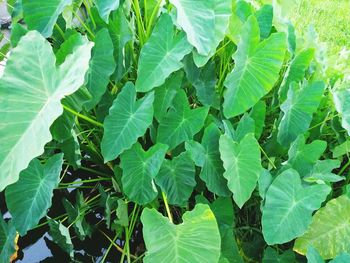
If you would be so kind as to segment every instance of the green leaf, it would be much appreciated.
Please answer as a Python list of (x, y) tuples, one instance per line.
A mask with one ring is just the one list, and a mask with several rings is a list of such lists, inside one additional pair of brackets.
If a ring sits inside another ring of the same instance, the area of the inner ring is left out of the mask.
[(325, 88), (325, 84), (321, 81), (317, 81), (309, 84), (305, 83), (301, 85), (294, 83), (291, 84), (288, 93), (288, 97), (286, 101), (281, 105), (281, 109), (284, 114), (282, 119), (278, 128), (278, 132), (277, 139), (280, 144), (287, 147), (301, 134), (305, 133), (308, 129), (312, 120), (312, 116), (316, 111), (319, 105)]
[(349, 153), (350, 151), (350, 140), (348, 140), (339, 145), (334, 148), (332, 152), (333, 152), (333, 158), (338, 158)]
[(5, 193), (7, 206), (12, 216), (12, 221), (20, 235), (23, 236), (30, 230), (37, 225), (40, 219), (46, 215), (47, 211), (51, 206), (51, 200), (53, 196), (53, 190), (58, 186), (60, 173), (61, 173), (63, 162), (63, 154), (57, 154), (48, 159), (44, 166), (42, 165), (38, 159), (33, 159), (27, 168), (21, 172), (19, 180), (14, 184), (8, 186)]
[(117, 202), (118, 206), (116, 211), (117, 217), (117, 218), (114, 222), (117, 224), (125, 227), (128, 226), (129, 222), (128, 211), (128, 205), (124, 200), (120, 199), (119, 198)]
[(24, 19), (27, 25), (29, 30), (36, 30), (40, 32), (45, 38), (52, 36), (53, 29), (59, 15), (63, 12), (64, 8), (72, 3), (72, 0), (38, 0), (34, 1), (30, 0), (22, 0)]
[(163, 85), (155, 90), (154, 109), (154, 115), (158, 122), (160, 122), (166, 114), (172, 102), (181, 86), (182, 81), (183, 77), (183, 73), (182, 71), (178, 71), (172, 75), (167, 79)]
[(302, 186), (300, 176), (295, 170), (290, 169), (285, 171), (281, 174), (273, 181), (266, 194), (265, 203), (262, 213), (262, 230), (265, 240), (269, 245), (285, 243), (295, 238), (300, 236), (304, 233), (311, 222), (313, 211), (319, 209), (322, 203), (327, 197), (331, 190), (330, 186), (323, 184), (308, 185), (305, 187)]
[(12, 50), (3, 75), (0, 81), (0, 121), (0, 136), (3, 142), (0, 153), (0, 192), (8, 185), (17, 181), (19, 173), (28, 166), (30, 160), (44, 152), (44, 145), (51, 140), (49, 128), (55, 119), (62, 114), (63, 109), (60, 103), (61, 99), (77, 90), (84, 82), (84, 75), (87, 70), (92, 44), (86, 44), (80, 47), (72, 54), (67, 57), (65, 61), (59, 68), (55, 68), (55, 57), (48, 42), (37, 31), (32, 31), (22, 37), (17, 47)]
[(255, 17), (251, 16), (245, 24), (242, 30), (241, 39), (238, 45), (237, 50), (234, 56), (235, 66), (232, 72), (227, 76), (224, 84), (226, 88), (224, 95), (224, 114), (227, 119), (243, 113), (253, 106), (265, 95), (271, 90), (278, 79), (283, 62), (287, 44), (285, 33), (275, 33), (265, 40), (259, 43), (260, 37), (260, 32), (258, 23)]
[(263, 101), (259, 101), (251, 110), (249, 114), (250, 118), (252, 118), (255, 122), (255, 135), (258, 140), (261, 136), (263, 132), (265, 126), (266, 108), (266, 103)]
[(195, 177), (195, 167), (192, 161), (188, 152), (183, 152), (178, 156), (171, 160), (164, 160), (159, 172), (155, 179), (157, 185), (159, 185), (162, 190), (166, 195), (168, 199), (169, 204), (179, 205), (181, 206), (185, 205), (191, 195), (192, 191), (196, 184)]
[(221, 135), (219, 143), (219, 148), (222, 161), (225, 169), (224, 176), (228, 181), (228, 187), (233, 194), (233, 198), (236, 204), (241, 208), (251, 195), (256, 186), (256, 184), (262, 171), (260, 152), (259, 144), (252, 133), (249, 133), (238, 143), (234, 141), (226, 135)]
[(317, 211), (313, 217), (311, 224), (304, 235), (296, 240), (294, 246), (294, 250), (299, 253), (305, 255), (309, 246), (313, 246), (320, 254), (325, 259), (331, 259), (344, 252), (350, 253), (350, 241), (349, 237), (350, 233), (350, 199), (346, 196), (340, 196), (340, 197), (333, 199), (326, 204), (326, 206)]
[(204, 66), (208, 61), (215, 53), (216, 49), (221, 41), (224, 39), (226, 31), (229, 25), (229, 22), (232, 11), (232, 0), (214, 0), (214, 4), (215, 26), (215, 31), (214, 38), (210, 41), (212, 41), (212, 45), (208, 55), (206, 56), (199, 55), (196, 51), (193, 54), (194, 61), (197, 66), (200, 67)]
[(75, 169), (79, 169), (77, 168), (81, 166), (81, 161), (82, 155), (81, 157), (80, 145), (76, 134), (73, 129), (72, 132), (72, 136), (58, 145), (58, 146), (62, 151), (64, 153), (64, 157), (69, 164), (70, 165)]
[(347, 83), (344, 84), (339, 87), (338, 87), (332, 91), (334, 103), (336, 108), (342, 119), (342, 127), (347, 130), (349, 136), (350, 134), (350, 88), (349, 88)]
[(339, 255), (335, 258), (328, 263), (348, 263), (350, 260), (350, 254), (348, 253), (343, 253)]
[(170, 0), (170, 3), (176, 7), (177, 13), (177, 24), (186, 32), (187, 38), (189, 43), (194, 46), (199, 54), (204, 56), (208, 56), (214, 45), (216, 41), (217, 43), (216, 37), (215, 14), (214, 7), (215, 9), (215, 0)]
[(295, 256), (292, 250), (288, 250), (281, 254), (280, 255), (277, 251), (270, 247), (267, 247), (264, 253), (264, 255), (262, 261), (264, 263), (286, 263), (295, 262)]
[(169, 150), (173, 149), (184, 141), (191, 140), (195, 134), (199, 132), (203, 126), (209, 110), (207, 107), (202, 107), (196, 108), (191, 110), (188, 104), (186, 93), (182, 90), (179, 90), (176, 96), (173, 100), (172, 106), (164, 117), (161, 121), (159, 125), (157, 137), (157, 142), (169, 145)]
[(121, 156), (121, 167), (123, 170), (122, 182), (124, 191), (130, 200), (138, 204), (143, 205), (153, 201), (157, 197), (158, 193), (154, 183), (154, 179), (158, 173), (164, 159), (168, 146), (161, 144), (157, 144), (152, 147), (146, 152), (141, 148), (143, 147), (138, 143), (135, 143), (131, 149), (124, 152)]
[(316, 182), (319, 180), (321, 180), (328, 183), (331, 182), (338, 182), (346, 179), (344, 178), (346, 177), (339, 176), (331, 172), (340, 166), (341, 164), (339, 160), (318, 160), (311, 170), (310, 174), (305, 177), (304, 178), (305, 181), (310, 182)]
[(213, 213), (210, 209), (208, 205), (201, 204), (197, 204), (193, 210), (185, 213), (183, 216), (183, 222), (176, 226), (154, 209), (145, 208), (141, 216), (141, 220), (143, 225), (143, 234), (147, 251), (144, 260), (145, 263), (154, 262), (165, 262), (169, 263), (176, 262), (189, 262), (194, 263), (211, 262), (213, 263), (218, 262), (220, 254), (220, 236), (217, 224)]
[(137, 140), (141, 136), (145, 133), (148, 127), (152, 123), (153, 115), (153, 106), (154, 94), (153, 92), (148, 94), (141, 99), (136, 100), (136, 93), (134, 85), (129, 81), (123, 88), (116, 99), (114, 101), (112, 106), (109, 111), (109, 115), (105, 118), (104, 125), (104, 132), (101, 144), (102, 155), (103, 155), (105, 162), (115, 159), (118, 156), (123, 152), (131, 147)]
[(220, 158), (219, 145), (219, 141), (221, 133), (217, 126), (213, 122), (205, 129), (201, 144), (195, 142), (191, 143), (186, 143), (186, 148), (191, 154), (191, 156), (197, 166), (202, 167), (199, 177), (205, 182), (208, 189), (212, 192), (220, 196), (228, 196), (230, 192), (227, 186), (227, 180), (223, 176), (224, 171), (223, 164)]
[(314, 247), (310, 246), (309, 246), (306, 254), (307, 260), (308, 263), (324, 263), (324, 261), (320, 254), (319, 253)]
[(11, 255), (12, 256), (15, 252), (15, 246), (16, 230), (11, 220), (10, 221), (6, 223), (4, 219), (2, 214), (0, 214), (0, 261), (5, 263), (6, 262), (10, 262)]
[(255, 14), (259, 25), (260, 31), (260, 38), (263, 39), (267, 38), (270, 34), (272, 28), (273, 16), (273, 9), (272, 5), (263, 5)]
[(171, 17), (167, 14), (163, 14), (159, 19), (153, 30), (152, 34), (147, 42), (143, 47), (140, 54), (138, 69), (138, 76), (136, 82), (136, 91), (146, 92), (163, 84), (168, 76), (172, 73), (180, 69), (184, 65), (180, 62), (186, 54), (190, 53), (192, 48), (187, 41), (184, 33), (182, 32), (175, 34), (176, 32), (172, 23)]
[(301, 82), (304, 78), (305, 73), (309, 66), (315, 55), (315, 51), (312, 47), (308, 49), (303, 50), (295, 56), (291, 62), (290, 66), (288, 68), (279, 91), (280, 101), (283, 102), (287, 99), (287, 95), (288, 91), (290, 88), (290, 84), (293, 82), (297, 82), (297, 83)]
[(254, 11), (254, 9), (251, 4), (245, 1), (239, 0), (241, 1), (232, 1), (232, 14), (230, 18), (229, 25), (227, 32), (227, 36), (230, 38), (233, 43), (237, 44), (239, 41), (241, 32), (245, 22), (246, 22), (248, 18)]
[(234, 141), (239, 142), (249, 133), (253, 133), (254, 135), (255, 129), (255, 123), (253, 119), (252, 119), (246, 112), (241, 119), (239, 121), (235, 132), (234, 133), (233, 137)]
[(97, 8), (101, 18), (107, 23), (108, 23), (109, 16), (112, 11), (117, 9), (119, 7), (120, 1), (118, 0), (94, 0), (95, 4)]
[(53, 240), (61, 249), (72, 257), (73, 257), (73, 246), (68, 228), (64, 226), (61, 222), (57, 222), (54, 220), (50, 219), (48, 222), (50, 229), (49, 233)]
[(94, 39), (95, 45), (92, 50), (92, 55), (89, 66), (89, 69), (86, 76), (87, 83), (86, 86), (92, 96), (92, 100), (83, 106), (89, 110), (94, 107), (100, 100), (103, 94), (105, 93), (108, 82), (109, 84), (109, 79), (110, 75), (114, 72), (116, 64), (113, 57), (113, 45), (112, 40), (107, 29), (105, 28), (98, 31)]

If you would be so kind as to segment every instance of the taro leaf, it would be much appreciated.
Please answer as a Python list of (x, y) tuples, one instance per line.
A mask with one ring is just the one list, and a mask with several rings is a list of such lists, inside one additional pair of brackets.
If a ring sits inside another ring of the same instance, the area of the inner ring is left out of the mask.
[(164, 160), (159, 172), (155, 179), (156, 183), (166, 195), (170, 204), (177, 205), (185, 205), (191, 195), (193, 189), (196, 185), (195, 176), (195, 167), (192, 161), (188, 152), (183, 152), (178, 156), (171, 160)]
[(340, 254), (335, 258), (328, 263), (346, 263), (350, 262), (350, 254), (348, 253), (342, 253)]
[(129, 81), (123, 88), (116, 99), (114, 101), (112, 106), (109, 111), (109, 115), (105, 118), (104, 125), (104, 132), (101, 144), (102, 155), (103, 155), (105, 162), (115, 159), (119, 155), (124, 151), (128, 149), (136, 142), (138, 138), (144, 134), (151, 123), (153, 118), (153, 107), (154, 93), (152, 92), (144, 96), (142, 99), (136, 100), (136, 93), (134, 85)]
[(220, 158), (219, 145), (219, 141), (221, 133), (217, 126), (213, 122), (205, 129), (204, 134), (202, 140), (202, 144), (193, 141), (189, 143), (186, 143), (186, 148), (190, 153), (192, 158), (197, 166), (202, 167), (199, 177), (205, 182), (208, 189), (212, 192), (220, 196), (227, 196), (231, 193), (227, 187), (227, 180), (223, 176), (224, 171), (223, 164)]
[(263, 170), (259, 178), (258, 183), (258, 188), (260, 197), (264, 200), (266, 196), (266, 193), (268, 189), (273, 181), (273, 178), (271, 174), (268, 170), (264, 169)]
[(319, 209), (322, 203), (327, 197), (331, 190), (330, 186), (323, 184), (318, 184), (303, 186), (298, 172), (292, 169), (288, 169), (281, 174), (273, 181), (266, 194), (265, 203), (262, 213), (262, 230), (265, 240), (269, 245), (285, 243), (293, 239), (302, 235), (307, 229), (312, 219), (312, 212)]
[(273, 9), (272, 5), (263, 5), (255, 14), (259, 25), (260, 31), (260, 38), (263, 39), (267, 38), (270, 34), (272, 28), (273, 14)]
[(157, 142), (169, 145), (169, 150), (171, 150), (183, 142), (187, 140), (191, 140), (194, 135), (200, 131), (203, 126), (208, 113), (208, 107), (202, 107), (191, 110), (188, 105), (187, 96), (184, 90), (179, 90), (176, 96), (173, 100), (172, 106), (169, 110), (165, 116), (161, 121), (158, 129)]
[(342, 118), (342, 127), (347, 130), (347, 131), (350, 136), (350, 88), (345, 85), (349, 85), (346, 82), (343, 86), (338, 87), (332, 91), (333, 95), (333, 98), (335, 106), (338, 112)]
[(254, 133), (255, 131), (255, 123), (253, 119), (246, 113), (245, 113), (239, 122), (235, 132), (233, 136), (233, 138), (236, 142), (240, 142), (248, 133)]
[(127, 43), (132, 40), (133, 34), (128, 21), (124, 13), (122, 6), (121, 6), (115, 11), (114, 11), (110, 17), (108, 28), (114, 47), (114, 58), (116, 62), (116, 81), (120, 80), (125, 72), (126, 68), (126, 61), (124, 52), (124, 48)]
[(107, 227), (110, 228), (111, 222), (111, 216), (113, 211), (116, 210), (116, 209), (118, 205), (118, 197), (112, 196), (110, 195), (112, 194), (108, 194), (106, 199), (105, 208), (105, 218)]
[(115, 219), (114, 223), (125, 227), (128, 226), (129, 222), (128, 213), (128, 205), (124, 200), (120, 199), (118, 199), (117, 204), (118, 204), (116, 212), (117, 216), (117, 219)]
[(10, 262), (11, 255), (12, 256), (15, 252), (15, 246), (16, 230), (11, 219), (7, 224), (3, 218), (3, 215), (0, 214), (0, 262)]
[(324, 261), (320, 254), (319, 253), (314, 247), (310, 246), (309, 246), (307, 250), (306, 256), (307, 260), (308, 263), (324, 263)]
[(294, 169), (303, 177), (308, 174), (309, 174), (315, 164), (327, 147), (326, 141), (316, 140), (309, 144), (305, 144), (305, 137), (301, 134), (292, 144), (288, 152), (289, 159), (285, 167), (288, 168), (292, 167)]
[(146, 204), (154, 200), (157, 196), (158, 192), (154, 183), (154, 179), (158, 173), (164, 159), (168, 146), (161, 144), (157, 144), (152, 147), (146, 152), (142, 149), (142, 146), (137, 142), (132, 148), (124, 152), (121, 156), (121, 167), (123, 171), (122, 179), (123, 189), (128, 198), (135, 203), (142, 205)]
[(197, 68), (191, 56), (187, 56), (185, 59), (184, 68), (188, 79), (193, 86), (196, 90), (196, 94), (199, 100), (203, 105), (208, 106), (214, 106), (215, 94), (216, 75), (215, 74), (215, 63), (212, 61), (208, 62), (205, 66), (201, 68)]
[[(177, 23), (186, 33), (188, 41), (192, 46), (194, 46), (199, 54), (204, 56), (208, 56), (213, 47), (217, 41), (216, 35), (215, 18), (215, 0), (170, 0), (170, 3), (176, 7), (177, 13)], [(222, 2), (226, 2), (226, 0), (221, 0)]]
[(172, 23), (171, 17), (167, 14), (163, 14), (159, 19), (147, 43), (143, 46), (140, 54), (138, 70), (138, 76), (136, 82), (136, 91), (146, 92), (163, 84), (168, 76), (173, 72), (177, 71), (183, 66), (181, 62), (184, 56), (190, 52), (192, 48), (187, 41), (184, 33), (182, 32), (175, 34), (175, 29)]
[(304, 178), (305, 181), (310, 182), (315, 182), (319, 180), (321, 180), (325, 182), (338, 182), (346, 179), (344, 178), (346, 177), (339, 176), (333, 173), (332, 172), (332, 171), (340, 166), (340, 161), (338, 160), (318, 160), (311, 170), (310, 174), (305, 177)]
[(268, 246), (264, 252), (264, 255), (262, 261), (262, 263), (286, 263), (295, 262), (295, 256), (292, 250), (288, 250), (286, 251), (282, 254), (278, 254), (278, 252), (274, 249)]
[(168, 109), (171, 105), (172, 102), (178, 91), (181, 86), (182, 81), (183, 77), (183, 73), (182, 71), (178, 71), (168, 78), (163, 85), (155, 90), (154, 109), (154, 115), (158, 122), (160, 122), (166, 114)]
[(265, 124), (266, 108), (266, 103), (263, 101), (259, 101), (251, 110), (249, 114), (250, 118), (252, 118), (255, 122), (255, 135), (258, 140), (261, 136), (262, 135)]
[(51, 36), (55, 24), (59, 15), (63, 12), (64, 8), (72, 3), (72, 0), (22, 0), (24, 19), (27, 25), (29, 30), (37, 30), (46, 38)]
[(318, 107), (322, 97), (324, 91), (325, 85), (323, 81), (318, 81), (309, 84), (305, 83), (301, 85), (294, 83), (291, 84), (288, 93), (288, 97), (286, 101), (281, 105), (281, 110), (283, 111), (284, 115), (282, 119), (278, 128), (278, 132), (277, 139), (280, 144), (287, 147), (301, 134), (305, 133), (307, 131), (312, 120), (313, 115), (316, 111)]
[(224, 176), (228, 181), (228, 187), (233, 194), (233, 198), (236, 204), (241, 208), (251, 195), (256, 186), (256, 184), (262, 171), (260, 152), (259, 145), (253, 134), (249, 133), (238, 143), (234, 141), (226, 135), (221, 135), (219, 143), (220, 154), (225, 169)]
[(24, 26), (19, 23), (14, 23), (13, 21), (11, 27), (10, 41), (11, 45), (13, 48), (16, 47), (22, 36), (24, 36), (28, 31)]
[(193, 53), (193, 57), (195, 64), (199, 67), (204, 66), (208, 61), (215, 53), (216, 49), (220, 42), (224, 39), (226, 31), (229, 25), (229, 21), (232, 11), (232, 0), (214, 0), (214, 4), (215, 26), (215, 31), (214, 38), (210, 41), (212, 41), (210, 50), (208, 55), (206, 56), (199, 55), (196, 51)]
[(33, 159), (27, 168), (20, 173), (20, 179), (14, 184), (8, 186), (5, 193), (7, 206), (12, 216), (12, 221), (20, 235), (23, 236), (31, 229), (36, 226), (41, 218), (46, 215), (48, 209), (51, 205), (51, 201), (53, 194), (53, 190), (58, 186), (60, 173), (62, 169), (63, 159), (63, 154), (57, 154), (48, 159), (44, 166), (42, 165), (38, 159)]
[(81, 157), (80, 145), (76, 134), (73, 129), (71, 137), (59, 144), (58, 146), (62, 151), (66, 160), (74, 169), (78, 169), (81, 165), (81, 161), (82, 155)]
[(237, 51), (234, 56), (235, 66), (232, 72), (226, 77), (225, 84), (226, 89), (224, 95), (224, 114), (227, 119), (243, 113), (253, 106), (265, 95), (271, 90), (278, 79), (283, 62), (286, 49), (286, 37), (284, 33), (275, 33), (265, 40), (259, 43), (260, 37), (259, 25), (255, 17), (251, 16), (245, 24), (242, 30), (241, 38), (238, 44)]
[(295, 241), (294, 250), (299, 253), (305, 255), (309, 246), (313, 246), (320, 254), (325, 259), (330, 259), (344, 252), (350, 253), (350, 199), (346, 196), (340, 196), (339, 198), (333, 199), (326, 204), (326, 206), (317, 211), (313, 217), (311, 224), (305, 234)]
[(50, 229), (49, 233), (55, 243), (65, 252), (71, 256), (71, 259), (73, 256), (73, 246), (68, 228), (64, 226), (61, 222), (58, 222), (52, 219), (51, 218), (48, 222)]
[(86, 76), (87, 84), (86, 86), (92, 96), (92, 100), (85, 104), (84, 107), (88, 110), (92, 108), (98, 103), (105, 92), (108, 83), (110, 75), (114, 72), (116, 64), (113, 57), (113, 45), (112, 40), (107, 29), (103, 28), (96, 35), (94, 40), (95, 44), (92, 50), (92, 55), (89, 66), (90, 66)]
[(45, 144), (51, 140), (49, 128), (55, 119), (62, 114), (63, 110), (60, 101), (63, 97), (73, 93), (84, 83), (84, 76), (88, 66), (92, 44), (86, 44), (78, 48), (72, 55), (68, 56), (64, 63), (56, 69), (54, 55), (48, 42), (37, 31), (32, 31), (22, 37), (17, 47), (12, 50), (3, 75), (0, 81), (0, 136), (3, 141), (0, 153), (0, 192), (8, 185), (17, 181), (20, 171), (26, 168), (31, 160), (43, 152)]
[(141, 216), (141, 220), (143, 225), (143, 234), (147, 251), (144, 260), (145, 263), (154, 262), (165, 262), (169, 263), (182, 262), (200, 263), (205, 262), (218, 262), (220, 254), (220, 235), (215, 217), (208, 205), (202, 204), (197, 204), (193, 210), (184, 213), (182, 223), (178, 225), (172, 224), (169, 219), (164, 217), (154, 209), (145, 208)]
[(230, 38), (233, 43), (237, 44), (239, 41), (240, 35), (245, 22), (246, 22), (248, 18), (254, 11), (254, 9), (251, 4), (245, 1), (236, 1), (238, 2), (233, 1), (232, 15), (231, 15), (227, 32), (227, 36)]
[(333, 158), (338, 158), (344, 155), (347, 155), (350, 151), (350, 140), (348, 140), (339, 145), (334, 148), (332, 152), (333, 152)]
[(297, 82), (297, 83), (301, 82), (304, 78), (305, 73), (314, 57), (315, 53), (315, 51), (313, 48), (309, 48), (302, 51), (294, 57), (286, 73), (281, 86), (279, 90), (280, 101), (283, 102), (287, 99), (287, 94), (289, 89), (292, 82)]
[(108, 23), (108, 19), (111, 12), (119, 7), (120, 1), (118, 0), (94, 0), (96, 6), (100, 16), (106, 23)]

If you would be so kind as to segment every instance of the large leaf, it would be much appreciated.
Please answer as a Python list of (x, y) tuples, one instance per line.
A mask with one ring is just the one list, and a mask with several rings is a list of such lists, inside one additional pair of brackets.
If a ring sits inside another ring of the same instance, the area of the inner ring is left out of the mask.
[(256, 184), (262, 171), (260, 152), (259, 144), (252, 133), (249, 133), (238, 143), (234, 141), (227, 135), (223, 135), (220, 137), (219, 146), (221, 158), (225, 169), (224, 177), (227, 179), (229, 188), (233, 194), (233, 198), (237, 205), (241, 208), (251, 195), (256, 186)]
[(59, 178), (63, 162), (63, 154), (57, 154), (50, 158), (43, 166), (38, 159), (33, 159), (30, 163), (27, 169), (23, 170), (20, 175), (20, 179), (16, 183), (11, 185), (7, 188), (5, 193), (7, 206), (12, 216), (12, 221), (20, 235), (23, 236), (31, 229), (36, 226), (41, 218), (46, 215), (48, 209), (51, 205), (51, 201), (53, 194), (53, 190), (58, 186)]
[(220, 255), (220, 235), (215, 217), (208, 205), (201, 204), (197, 204), (193, 210), (185, 213), (183, 216), (183, 223), (176, 225), (172, 224), (168, 218), (163, 217), (160, 213), (153, 209), (145, 208), (141, 216), (141, 220), (143, 225), (143, 234), (147, 251), (144, 260), (145, 263), (156, 262), (165, 262), (169, 263), (184, 262), (199, 263), (206, 262), (217, 263)]
[(113, 57), (113, 44), (110, 36), (108, 30), (104, 28), (99, 31), (96, 35), (94, 40), (95, 44), (92, 50), (92, 57), (91, 57), (89, 70), (86, 76), (87, 83), (86, 87), (87, 87), (92, 96), (92, 100), (84, 105), (87, 109), (94, 107), (99, 101), (106, 90), (110, 75), (114, 72), (116, 64)]
[(157, 142), (163, 143), (168, 145), (170, 150), (174, 148), (181, 143), (187, 140), (191, 140), (194, 135), (200, 131), (203, 125), (205, 120), (208, 113), (208, 107), (202, 107), (191, 110), (189, 107), (186, 94), (183, 90), (179, 90), (176, 96), (173, 100), (172, 106), (164, 117), (161, 121), (158, 130), (157, 138)]
[(108, 23), (108, 19), (110, 14), (113, 10), (116, 10), (119, 6), (120, 1), (118, 0), (94, 0), (100, 16), (104, 21)]
[(148, 203), (155, 199), (158, 193), (158, 192), (154, 183), (154, 179), (158, 173), (164, 159), (168, 146), (161, 144), (157, 144), (152, 147), (146, 152), (142, 149), (141, 144), (137, 143), (129, 150), (124, 152), (121, 156), (121, 167), (123, 171), (122, 179), (123, 189), (128, 198), (134, 202), (143, 205)]
[(12, 256), (15, 252), (15, 246), (16, 230), (12, 222), (10, 221), (6, 223), (4, 219), (3, 218), (2, 214), (0, 214), (0, 261), (5, 263), (10, 262), (11, 255)]
[(170, 0), (170, 3), (176, 7), (177, 13), (177, 22), (184, 31), (186, 32), (188, 41), (196, 48), (197, 52), (201, 55), (208, 56), (213, 47), (215, 42), (217, 42), (216, 38), (215, 25), (215, 14), (214, 10), (215, 6), (215, 0)]
[(227, 77), (224, 84), (226, 89), (224, 96), (224, 114), (228, 119), (244, 112), (253, 106), (265, 95), (271, 90), (278, 79), (283, 62), (287, 44), (285, 33), (275, 33), (265, 40), (259, 43), (260, 35), (259, 26), (255, 16), (251, 16), (245, 24), (242, 30), (241, 38), (238, 44), (237, 51), (234, 56), (235, 66), (233, 70)]
[(350, 136), (350, 88), (348, 83), (343, 83), (345, 84), (338, 87), (332, 91), (333, 95), (334, 104), (342, 119), (342, 124), (343, 128), (347, 130), (347, 131)]
[(219, 141), (221, 133), (217, 126), (215, 124), (211, 124), (205, 129), (201, 144), (194, 141), (186, 145), (186, 149), (188, 149), (191, 154), (192, 158), (197, 166), (202, 167), (200, 174), (200, 178), (205, 182), (209, 190), (214, 193), (220, 196), (226, 196), (230, 194), (230, 192), (227, 186), (227, 180), (223, 176), (224, 171), (223, 164), (220, 158), (219, 145)]
[(182, 67), (181, 61), (185, 55), (189, 53), (192, 49), (191, 45), (187, 41), (184, 33), (182, 32), (175, 34), (175, 29), (172, 23), (171, 17), (167, 14), (163, 14), (159, 19), (149, 39), (142, 49), (140, 55), (138, 70), (138, 77), (136, 81), (136, 90), (139, 91), (146, 92), (163, 84), (168, 76)]
[(193, 53), (194, 59), (194, 61), (198, 67), (202, 67), (203, 66), (207, 63), (211, 56), (215, 54), (216, 49), (220, 42), (224, 39), (226, 31), (229, 25), (229, 22), (232, 11), (232, 0), (214, 0), (214, 4), (215, 26), (215, 32), (214, 37), (211, 41), (211, 45), (212, 45), (208, 55), (204, 56), (200, 55), (196, 52)]
[(285, 171), (281, 174), (273, 181), (266, 194), (265, 203), (262, 214), (262, 227), (264, 238), (269, 245), (285, 243), (295, 238), (300, 236), (304, 233), (311, 222), (313, 211), (319, 209), (322, 203), (327, 197), (331, 190), (330, 186), (323, 184), (308, 185), (304, 187), (302, 186), (300, 176), (295, 170), (291, 169)]
[(0, 152), (0, 192), (8, 185), (17, 181), (20, 171), (26, 168), (31, 160), (43, 152), (45, 144), (51, 140), (51, 135), (49, 131), (49, 127), (57, 117), (61, 115), (63, 111), (60, 101), (64, 96), (71, 94), (79, 88), (84, 82), (84, 76), (88, 66), (92, 44), (86, 44), (81, 46), (72, 54), (67, 57), (65, 61), (59, 68), (55, 68), (55, 57), (48, 42), (37, 31), (31, 31), (21, 39), (17, 47), (12, 51), (0, 83), (0, 136), (3, 140)]
[(22, 0), (23, 11), (24, 15), (24, 19), (27, 25), (29, 30), (36, 30), (40, 32), (43, 36), (47, 38), (47, 37), (51, 36), (53, 29), (59, 15), (63, 12), (64, 8), (72, 3), (72, 0)]
[(185, 205), (191, 194), (196, 184), (195, 177), (195, 167), (192, 161), (188, 152), (183, 152), (183, 153), (171, 160), (166, 160), (164, 161), (158, 174), (155, 179), (157, 184), (167, 196), (170, 204), (179, 205)]
[(330, 201), (313, 216), (311, 224), (305, 234), (297, 239), (294, 246), (294, 250), (301, 254), (305, 255), (309, 246), (313, 246), (320, 254), (325, 259), (331, 259), (343, 252), (350, 253), (350, 199), (346, 196), (341, 196)]
[(313, 115), (316, 111), (320, 103), (325, 87), (324, 82), (318, 81), (309, 84), (305, 83), (301, 85), (294, 83), (291, 84), (288, 92), (288, 96), (286, 101), (281, 105), (281, 110), (283, 111), (284, 115), (280, 123), (277, 138), (278, 142), (282, 145), (287, 147), (301, 134), (307, 131), (312, 120)]
[(105, 162), (115, 159), (119, 155), (125, 150), (129, 149), (137, 140), (141, 136), (145, 133), (148, 127), (152, 123), (153, 115), (153, 108), (154, 92), (150, 93), (141, 99), (136, 100), (136, 93), (134, 85), (130, 82), (128, 82), (114, 101), (112, 106), (109, 111), (109, 115), (105, 118), (104, 125), (104, 133), (101, 144), (101, 149)]

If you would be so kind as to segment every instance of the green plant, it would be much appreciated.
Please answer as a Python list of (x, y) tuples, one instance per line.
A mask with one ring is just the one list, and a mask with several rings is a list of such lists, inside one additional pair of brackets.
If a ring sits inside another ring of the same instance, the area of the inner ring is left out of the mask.
[[(245, 1), (219, 0), (119, 0), (23, 0), (7, 2), (13, 20), (10, 41), (2, 50), (6, 62), (6, 66), (0, 82), (0, 188), (7, 203), (2, 212), (10, 211), (11, 219), (0, 218), (0, 262), (8, 262), (16, 251), (17, 235), (21, 238), (39, 229), (48, 229), (52, 239), (72, 261), (80, 262), (75, 251), (78, 240), (93, 240), (94, 234), (99, 233), (110, 242), (99, 260), (117, 262), (305, 262), (322, 262), (329, 259), (346, 262), (350, 256), (349, 208), (350, 204), (349, 136), (350, 132), (350, 88), (341, 73), (330, 77), (325, 74), (324, 57), (316, 40), (307, 42), (296, 38), (293, 26), (275, 15), (272, 5), (255, 6)], [(61, 213), (57, 204), (52, 204), (52, 195), (60, 200), (65, 211)], [(118, 257), (112, 259), (108, 256), (115, 248)]]

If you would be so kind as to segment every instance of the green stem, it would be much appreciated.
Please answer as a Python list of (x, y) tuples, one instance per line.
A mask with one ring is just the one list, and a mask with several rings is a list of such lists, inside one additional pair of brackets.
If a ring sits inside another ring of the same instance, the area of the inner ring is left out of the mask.
[(152, 27), (152, 25), (155, 18), (158, 13), (160, 6), (162, 2), (162, 0), (158, 0), (157, 4), (153, 10), (150, 18), (147, 24), (146, 35), (148, 40), (149, 36), (150, 38)]
[(54, 26), (59, 33), (62, 37), (65, 41), (65, 34), (64, 33), (57, 23), (54, 25)]
[(83, 180), (77, 181), (66, 183), (60, 183), (60, 185), (74, 185), (79, 184), (90, 183), (94, 182), (107, 181), (111, 181), (111, 179), (109, 178), (94, 178), (96, 179)]
[(83, 119), (99, 127), (103, 127), (103, 124), (92, 119), (91, 118), (81, 114), (68, 107), (67, 106), (62, 104), (63, 108), (67, 111), (82, 119)]
[(73, 13), (73, 14), (81, 24), (88, 33), (89, 33), (91, 38), (94, 39), (95, 37), (94, 33), (90, 30), (90, 29), (84, 22), (81, 18), (73, 9), (74, 8), (70, 8), (72, 13)]
[(259, 143), (259, 147), (264, 156), (265, 156), (274, 169), (277, 169), (273, 162), (272, 161), (264, 150), (260, 145)]
[(139, 0), (134, 0), (133, 2), (132, 0), (132, 5), (133, 5), (136, 17), (136, 19), (138, 30), (138, 32), (140, 43), (141, 48), (145, 42), (145, 29), (141, 15), (139, 3)]
[(162, 194), (162, 195), (164, 202), (168, 217), (171, 223), (173, 223), (173, 220), (169, 205), (168, 204), (166, 195), (163, 191)]
[[(102, 257), (101, 263), (104, 263), (109, 253), (111, 248), (112, 248), (113, 244), (115, 244), (115, 242), (118, 236), (118, 235), (117, 233), (112, 241), (108, 236), (108, 239), (110, 242), (110, 244), (107, 250), (106, 249), (106, 254), (105, 252), (103, 259)], [(102, 231), (101, 232), (104, 234)], [(107, 238), (107, 235), (105, 235), (106, 236)]]

